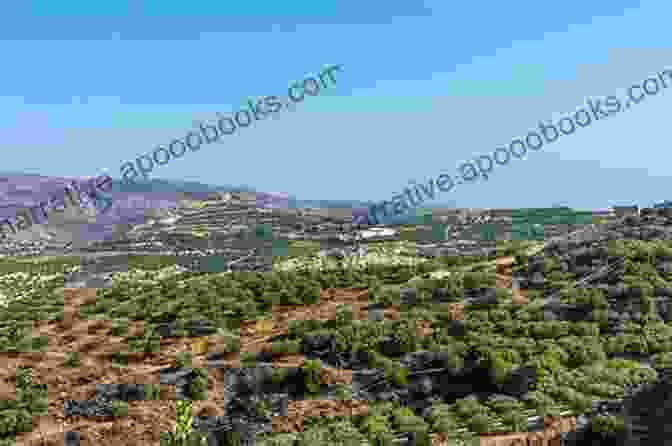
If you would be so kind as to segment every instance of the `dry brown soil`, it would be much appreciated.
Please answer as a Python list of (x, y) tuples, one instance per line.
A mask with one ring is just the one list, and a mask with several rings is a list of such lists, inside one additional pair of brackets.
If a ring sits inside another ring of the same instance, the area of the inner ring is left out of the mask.
[[(102, 417), (95, 419), (77, 416), (63, 417), (63, 404), (66, 399), (84, 400), (94, 398), (97, 383), (159, 383), (159, 370), (171, 366), (177, 352), (192, 351), (192, 338), (162, 338), (160, 352), (152, 354), (130, 353), (127, 368), (112, 365), (111, 356), (114, 352), (128, 352), (124, 337), (110, 336), (111, 322), (81, 319), (78, 305), (96, 302), (96, 288), (64, 289), (65, 318), (61, 321), (38, 321), (33, 323), (33, 336), (46, 335), (50, 341), (45, 352), (27, 353), (0, 353), (0, 399), (15, 399), (14, 373), (18, 367), (32, 367), (34, 382), (47, 384), (49, 402), (48, 415), (34, 418), (34, 431), (17, 435), (17, 445), (62, 445), (64, 431), (80, 432), (82, 446), (134, 446), (159, 445), (160, 432), (174, 430), (175, 399), (174, 386), (161, 385), (159, 401), (129, 401), (129, 416), (120, 418)], [(360, 289), (330, 289), (322, 291), (321, 302), (315, 305), (295, 306), (275, 306), (269, 333), (258, 329), (257, 321), (246, 321), (241, 324), (241, 351), (259, 351), (267, 347), (271, 338), (287, 332), (289, 320), (312, 319), (326, 320), (335, 318), (337, 304), (351, 304), (354, 319), (367, 319), (368, 291)], [(368, 407), (365, 401), (306, 400), (289, 402), (288, 416), (273, 418), (273, 430), (288, 432), (302, 430), (304, 416), (319, 414), (323, 416), (344, 416), (366, 413)], [(222, 415), (224, 402), (223, 369), (209, 369), (208, 401), (193, 401), (193, 414), (204, 416)], [(325, 366), (322, 371), (324, 383), (352, 384), (352, 372)], [(298, 367), (306, 360), (302, 354), (275, 356), (273, 364), (279, 367)], [(206, 352), (217, 351), (217, 336), (208, 336), (206, 349), (193, 356), (194, 367), (206, 367)], [(497, 273), (497, 286), (510, 287), (510, 259), (503, 259)], [(61, 365), (67, 352), (80, 351), (81, 366), (67, 369)], [(514, 445), (512, 438), (482, 437), (481, 444), (503, 446)], [(130, 321), (128, 336), (141, 335), (145, 329), (142, 321)], [(451, 304), (449, 311), (455, 319), (464, 319), (464, 305)], [(400, 319), (400, 306), (385, 307), (385, 319)], [(418, 336), (431, 333), (431, 322), (419, 321)], [(230, 353), (225, 360), (233, 367), (240, 365), (240, 353)], [(433, 444), (447, 444), (442, 434), (433, 434)], [(518, 296), (525, 297), (522, 290)]]
[[(49, 402), (48, 415), (34, 418), (34, 430), (17, 436), (17, 445), (61, 445), (64, 431), (79, 431), (82, 446), (143, 445), (159, 445), (160, 432), (174, 430), (175, 399), (174, 386), (161, 385), (160, 401), (129, 401), (129, 416), (120, 418), (102, 417), (95, 419), (77, 416), (63, 417), (63, 404), (66, 399), (84, 400), (95, 398), (96, 384), (109, 383), (159, 384), (159, 370), (171, 366), (177, 352), (192, 351), (192, 338), (162, 338), (160, 352), (153, 354), (129, 353), (128, 367), (119, 367), (111, 364), (112, 353), (129, 351), (123, 337), (110, 335), (111, 323), (107, 321), (80, 319), (78, 305), (95, 302), (96, 289), (88, 288), (64, 289), (64, 317), (62, 321), (38, 321), (33, 324), (33, 336), (46, 335), (50, 341), (44, 352), (18, 353), (0, 352), (0, 399), (12, 399), (16, 397), (14, 374), (18, 367), (32, 367), (34, 382), (47, 384)], [(273, 309), (273, 333), (258, 333), (256, 321), (246, 321), (241, 324), (241, 351), (259, 351), (268, 346), (270, 338), (287, 332), (289, 320), (310, 319), (333, 320), (338, 304), (352, 304), (354, 318), (365, 320), (368, 316), (364, 307), (369, 304), (366, 290), (339, 289), (323, 291), (320, 304), (301, 306), (277, 306)], [(319, 413), (326, 416), (345, 415), (367, 409), (366, 401), (343, 401), (308, 400), (289, 402), (289, 417), (276, 417), (272, 425), (279, 430), (291, 431), (290, 425), (301, 424), (304, 416)], [(193, 415), (222, 415), (224, 402), (223, 369), (209, 369), (208, 401), (193, 401)], [(325, 366), (321, 372), (324, 384), (352, 384), (351, 371)], [(273, 364), (279, 367), (298, 367), (306, 360), (302, 354), (275, 356)], [(217, 336), (207, 336), (207, 350), (193, 356), (194, 367), (206, 367), (206, 352), (217, 351)], [(67, 369), (61, 365), (67, 352), (79, 351), (81, 355), (81, 366)], [(144, 321), (130, 321), (128, 336), (141, 335), (144, 331)], [(400, 319), (399, 308), (392, 307), (384, 309), (386, 319)], [(231, 367), (240, 366), (240, 353), (232, 353), (225, 358)]]

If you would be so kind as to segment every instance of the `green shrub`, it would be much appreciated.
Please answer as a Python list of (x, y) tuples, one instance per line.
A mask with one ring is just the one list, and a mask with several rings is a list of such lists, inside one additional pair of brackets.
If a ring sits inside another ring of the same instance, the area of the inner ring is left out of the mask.
[(654, 363), (656, 367), (661, 368), (672, 368), (672, 352), (667, 352), (663, 353), (660, 353), (654, 356)]
[(112, 402), (112, 410), (113, 416), (118, 417), (124, 417), (128, 415), (128, 409), (129, 407), (127, 402), (120, 400), (115, 400), (113, 401)]
[(522, 402), (516, 400), (512, 400), (504, 399), (503, 400), (497, 399), (491, 399), (493, 400), (488, 400), (487, 405), (494, 410), (497, 414), (503, 414), (509, 412), (519, 412), (523, 410), (524, 406)]
[(217, 329), (217, 334), (221, 339), (223, 347), (222, 351), (226, 353), (236, 352), (240, 352), (240, 336), (237, 334), (225, 329), (221, 327)]
[(408, 369), (404, 367), (399, 366), (395, 364), (394, 366), (385, 369), (385, 379), (393, 385), (401, 387), (407, 385), (408, 381), (407, 382)]
[(569, 365), (572, 367), (578, 367), (585, 364), (589, 364), (593, 362), (606, 360), (606, 354), (603, 349), (601, 344), (592, 339), (581, 338), (577, 338), (574, 345), (569, 345), (567, 344), (563, 346), (570, 356)]
[(323, 323), (318, 320), (308, 319), (310, 320), (290, 320), (288, 328), (288, 336), (291, 338), (297, 338), (301, 339), (305, 335), (322, 328)]
[(488, 415), (489, 409), (485, 406), (479, 403), (478, 400), (467, 398), (465, 399), (461, 399), (456, 401), (455, 406), (455, 413), (462, 419), (466, 420), (478, 414)]
[(389, 430), (389, 426), (387, 422), (387, 417), (383, 415), (369, 415), (364, 420), (362, 424), (362, 429), (367, 436), (372, 442), (376, 446), (390, 445), (393, 438), (392, 432)]
[(114, 366), (120, 367), (124, 367), (128, 365), (128, 354), (124, 352), (115, 352), (111, 354), (111, 359), (113, 367)]
[(574, 392), (568, 402), (570, 407), (575, 415), (583, 415), (591, 411), (592, 407), (591, 399), (587, 396), (580, 392)]
[(471, 431), (478, 433), (486, 433), (492, 431), (491, 427), (492, 421), (487, 415), (481, 414), (476, 414), (470, 419), (466, 421)]
[(570, 359), (570, 355), (563, 349), (559, 346), (554, 346), (544, 351), (543, 356), (542, 355), (544, 367), (550, 370), (556, 369), (567, 363)]
[(144, 388), (145, 390), (145, 400), (159, 400), (160, 390), (160, 385), (155, 383), (151, 383), (149, 384), (145, 384)]
[(502, 355), (500, 355), (500, 352), (496, 352), (489, 359), (490, 364), (493, 371), (495, 375), (495, 379), (497, 383), (501, 384), (506, 383), (509, 379), (513, 370), (516, 368), (516, 365), (508, 360)]
[(495, 293), (496, 298), (498, 303), (510, 301), (513, 295), (511, 290), (507, 288), (496, 288)]
[(192, 400), (176, 400), (175, 404), (176, 416), (176, 420), (175, 433), (179, 435), (185, 436), (192, 432)]
[(191, 387), (192, 399), (197, 400), (203, 400), (207, 399), (208, 381), (208, 373), (207, 369), (201, 368), (193, 368), (193, 375)]
[(439, 403), (437, 404), (433, 404), (430, 419), (432, 423), (432, 428), (437, 432), (450, 433), (456, 430), (459, 426), (459, 421), (456, 415), (452, 410), (451, 404)]
[(323, 445), (332, 444), (332, 439), (328, 428), (321, 426), (317, 427), (314, 427), (303, 431), (299, 436), (296, 443), (297, 446), (302, 446)]
[(80, 353), (77, 351), (73, 351), (75, 352), (67, 352), (63, 364), (64, 367), (78, 367), (81, 363), (80, 357)]
[[(642, 315), (651, 315), (656, 313), (656, 307), (654, 298), (652, 296), (644, 294), (641, 298), (641, 309)], [(648, 287), (652, 289), (654, 287)]]
[(297, 433), (273, 433), (265, 437), (259, 434), (257, 444), (259, 446), (294, 446), (298, 440), (299, 436)]
[(452, 370), (460, 370), (464, 368), (464, 359), (462, 355), (456, 352), (451, 351), (447, 359), (447, 367)]
[(284, 354), (295, 354), (301, 352), (301, 341), (295, 340), (288, 340), (284, 341), (275, 342), (271, 343), (271, 350), (273, 354), (281, 355)]
[(620, 417), (612, 415), (598, 415), (592, 418), (591, 430), (595, 432), (608, 433), (615, 433), (620, 432), (625, 430), (625, 424), (624, 420)]
[(335, 392), (336, 392), (336, 396), (338, 400), (343, 401), (353, 400), (352, 399), (352, 392), (353, 394), (352, 386), (344, 384), (337, 384)]
[(240, 446), (241, 444), (240, 432), (234, 431), (226, 431), (224, 434), (224, 445), (227, 446)]
[(191, 431), (187, 434), (175, 432), (161, 432), (160, 437), (160, 446), (208, 446), (207, 433)]
[(249, 351), (245, 352), (241, 352), (240, 355), (240, 360), (242, 367), (248, 368), (252, 368), (256, 366), (257, 362), (257, 354), (259, 353), (252, 351)]
[(285, 381), (287, 377), (288, 373), (288, 369), (287, 368), (279, 367), (274, 367), (272, 373), (272, 383), (276, 385), (282, 385)]
[(501, 415), (502, 420), (505, 425), (509, 428), (511, 432), (528, 432), (528, 423), (527, 416), (521, 412), (515, 411), (509, 411), (511, 412), (506, 412)]
[(415, 433), (415, 442), (416, 446), (428, 446), (432, 443), (429, 434), (429, 426), (421, 417), (413, 416), (411, 417), (402, 417), (398, 418), (398, 431), (402, 432)]
[(597, 323), (585, 322), (582, 321), (571, 324), (571, 331), (573, 335), (581, 337), (582, 336), (588, 337), (589, 336), (597, 337), (600, 333), (599, 326)]
[(113, 324), (110, 332), (111, 336), (125, 336), (128, 332), (128, 321), (126, 320), (118, 320), (113, 323)]
[(524, 400), (526, 406), (535, 409), (542, 411), (546, 408), (553, 406), (556, 404), (555, 400), (549, 395), (545, 393), (538, 390), (534, 390), (525, 395)]
[(29, 389), (33, 384), (33, 374), (31, 368), (19, 367), (15, 373), (16, 379), (16, 384), (17, 388), (22, 389)]
[(191, 367), (192, 363), (192, 353), (187, 351), (188, 352), (178, 352), (176, 355), (174, 363), (174, 367), (179, 368), (186, 368)]
[(31, 350), (36, 351), (45, 351), (45, 350), (49, 343), (49, 338), (46, 336), (42, 335), (37, 337), (33, 337), (31, 340)]
[(397, 409), (392, 413), (392, 420), (395, 427), (398, 427), (401, 419), (411, 417), (416, 417), (415, 413), (410, 408), (406, 407), (401, 407)]
[(321, 361), (319, 360), (306, 360), (303, 365), (305, 387), (310, 394), (315, 394), (319, 393), (321, 381), (320, 377)]
[(272, 416), (272, 409), (271, 402), (267, 399), (261, 398), (255, 402), (255, 411), (257, 416), (265, 418)]
[(342, 326), (347, 325), (351, 323), (353, 319), (353, 311), (351, 305), (338, 305), (336, 309), (336, 316), (335, 321), (338, 326)]
[(32, 416), (28, 410), (24, 409), (8, 409), (0, 411), (0, 437), (12, 436), (19, 433), (32, 431)]
[(614, 358), (606, 361), (606, 367), (610, 369), (616, 369), (618, 370), (622, 369), (626, 369), (641, 368), (640, 363), (637, 361), (620, 358)]
[(591, 379), (587, 382), (583, 382), (580, 388), (585, 394), (602, 398), (616, 399), (621, 397), (625, 394), (622, 388), (618, 386), (604, 382), (593, 382)]
[(384, 431), (388, 429), (388, 424), (387, 417), (383, 415), (370, 415), (366, 416), (362, 424), (362, 429), (367, 433), (375, 433)]
[(628, 372), (629, 377), (632, 382), (636, 384), (649, 384), (654, 382), (657, 380), (658, 376), (657, 372), (654, 369), (646, 367), (641, 367), (634, 369), (629, 369)]

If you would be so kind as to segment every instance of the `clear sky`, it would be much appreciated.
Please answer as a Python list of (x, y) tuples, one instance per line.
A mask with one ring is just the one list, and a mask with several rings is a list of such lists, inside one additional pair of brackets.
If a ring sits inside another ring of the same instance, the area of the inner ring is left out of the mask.
[[(151, 177), (224, 184), (249, 184), (262, 191), (289, 193), (297, 198), (383, 200), (401, 192), (411, 179), (420, 184), (444, 172), (453, 173), (461, 162), (495, 150), (538, 126), (539, 121), (556, 121), (584, 105), (587, 98), (625, 95), (626, 88), (672, 66), (671, 1), (633, 0), (547, 2), (336, 0), (272, 2), (168, 1), (25, 1), (3, 4), (0, 50), (4, 60), (0, 86), (0, 121), (4, 170), (59, 176), (120, 175), (120, 165), (192, 131), (195, 121), (213, 121), (220, 114), (238, 111), (250, 98), (286, 95), (288, 84), (319, 72), (325, 65), (343, 65), (329, 90), (253, 125), (153, 170)], [(670, 128), (672, 81), (669, 88), (630, 109), (580, 129), (520, 159), (494, 169), (489, 180), (460, 185), (449, 192), (437, 194), (435, 203), (453, 203), (461, 207), (545, 207), (557, 202), (581, 209), (637, 202), (644, 205), (670, 196)]]

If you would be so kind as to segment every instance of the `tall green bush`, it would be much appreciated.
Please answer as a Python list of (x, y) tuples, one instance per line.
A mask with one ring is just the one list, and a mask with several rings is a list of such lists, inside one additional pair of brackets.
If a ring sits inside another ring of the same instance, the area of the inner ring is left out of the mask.
[(303, 366), (305, 384), (307, 391), (311, 394), (315, 394), (319, 393), (321, 381), (320, 377), (321, 361), (319, 360), (306, 360)]

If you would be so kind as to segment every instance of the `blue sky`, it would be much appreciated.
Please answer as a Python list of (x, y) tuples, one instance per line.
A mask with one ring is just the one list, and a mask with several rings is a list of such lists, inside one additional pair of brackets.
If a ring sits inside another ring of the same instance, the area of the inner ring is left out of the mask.
[[(459, 163), (490, 152), (537, 127), (540, 120), (555, 121), (583, 106), (587, 98), (622, 96), (627, 87), (672, 66), (672, 43), (668, 33), (672, 3), (658, 0), (594, 2), (567, 1), (553, 6), (531, 1), (503, 2), (390, 1), (248, 2), (195, 1), (172, 6), (160, 1), (69, 2), (25, 1), (3, 8), (0, 46), (5, 62), (0, 90), (3, 170), (59, 176), (120, 175), (120, 165), (192, 131), (195, 121), (214, 121), (219, 113), (235, 112), (251, 98), (286, 95), (288, 84), (319, 72), (326, 65), (342, 64), (331, 89), (242, 130), (155, 169), (151, 177), (197, 181), (215, 184), (249, 184), (263, 191), (286, 193), (304, 199), (388, 200), (413, 181), (420, 183), (444, 173), (454, 173)], [(447, 203), (463, 207), (542, 207), (558, 202), (578, 208), (598, 208), (635, 202), (645, 205), (669, 197), (669, 118), (672, 107), (672, 87), (626, 111), (595, 123), (505, 166), (496, 167), (489, 180), (463, 184), (425, 204)]]

